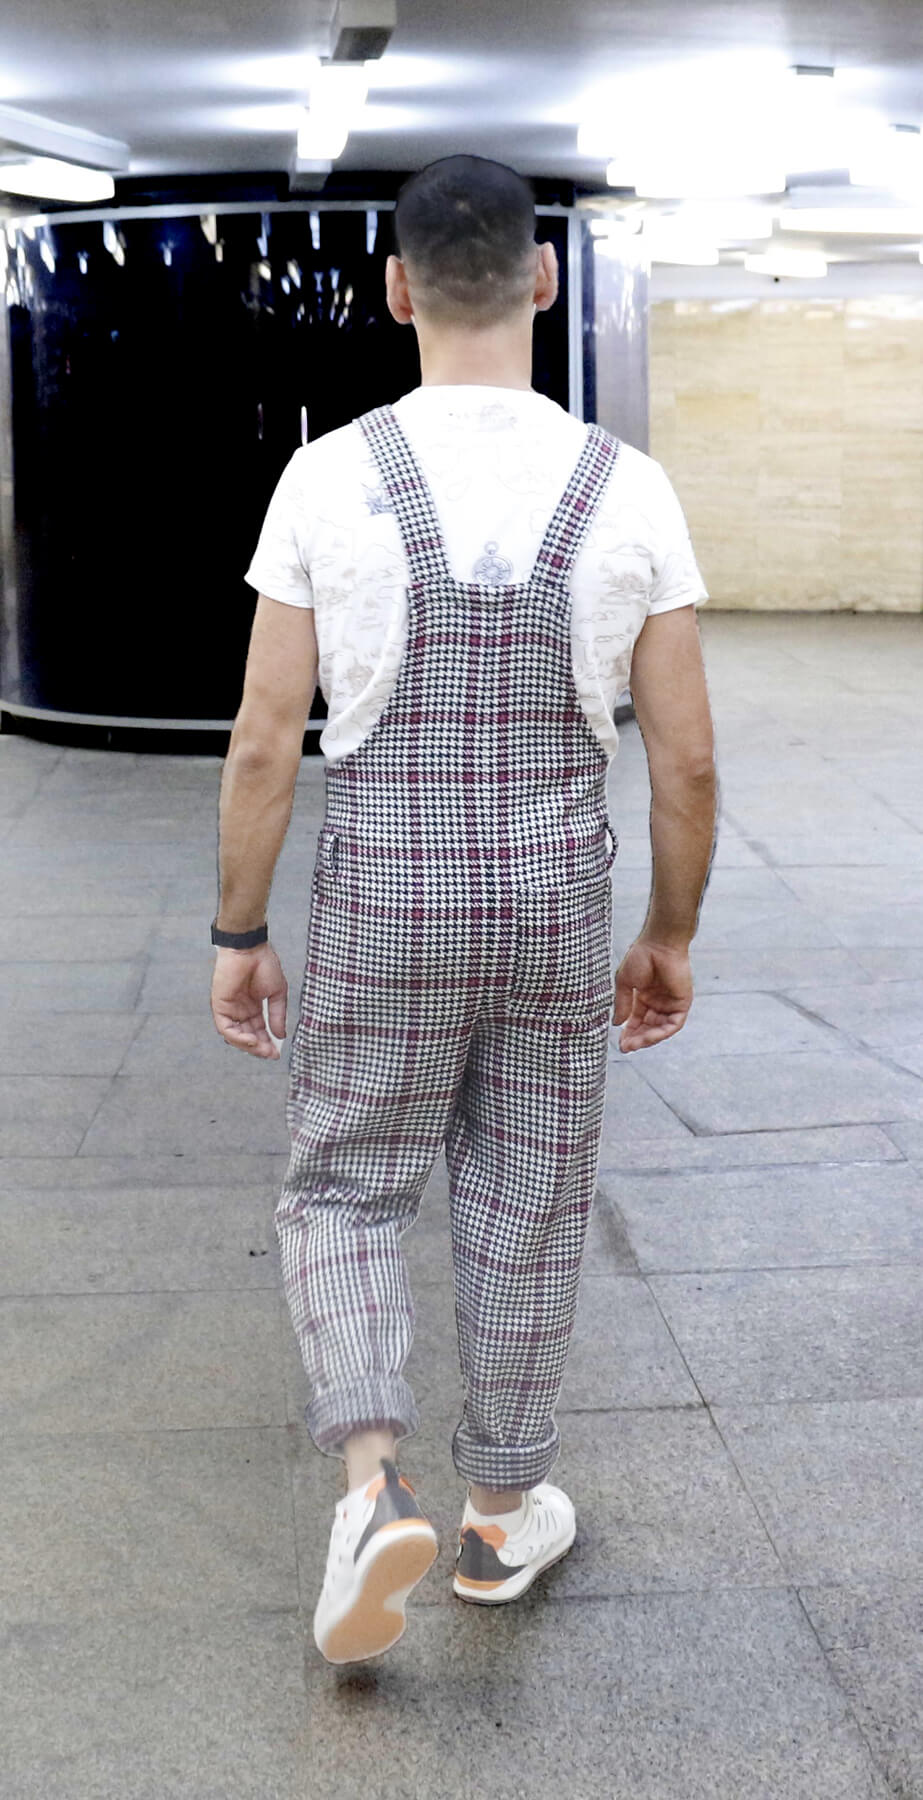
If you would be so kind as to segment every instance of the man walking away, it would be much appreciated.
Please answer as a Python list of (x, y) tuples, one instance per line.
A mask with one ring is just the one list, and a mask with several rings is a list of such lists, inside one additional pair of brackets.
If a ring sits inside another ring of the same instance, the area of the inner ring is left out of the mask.
[[(570, 1340), (601, 1139), (611, 1021), (624, 1054), (658, 1043), (683, 1027), (693, 996), (689, 954), (714, 847), (716, 788), (713, 735), (695, 609), (706, 596), (679, 503), (661, 465), (596, 426), (586, 426), (531, 388), (531, 322), (558, 292), (554, 247), (536, 243), (533, 192), (513, 170), (476, 156), (453, 156), (429, 165), (401, 189), (386, 279), (388, 307), (420, 340), (421, 387), (296, 451), (277, 483), (247, 578), (259, 591), (242, 696), (222, 777), (213, 1018), (224, 1039), (255, 1056), (278, 1056), (288, 989), (265, 920), (272, 874), (288, 825), (306, 718), (319, 677), (329, 712), (322, 735), (327, 800), (313, 875), (305, 973), (292, 1045), (287, 1115), (292, 1150), (275, 1216), (285, 1290), (312, 1396), (304, 1417), (316, 1447), (345, 1461), (346, 1494), (337, 1507), (313, 1634), (328, 1661), (355, 1662), (385, 1651), (404, 1631), (406, 1597), (437, 1555), (436, 1533), (397, 1463), (397, 1442), (418, 1430), (418, 1410), (404, 1371), (415, 1319), (401, 1245), (443, 1144), (448, 1165), (457, 1328), (466, 1395), (451, 1454), (467, 1487), (453, 1585), (463, 1602), (511, 1602), (572, 1545), (576, 1527), (572, 1500), (548, 1480), (561, 1446), (554, 1415)], [(618, 844), (606, 813), (606, 774), (618, 742), (611, 710), (629, 680), (651, 772), (654, 878), (646, 917), (611, 984), (611, 869)]]

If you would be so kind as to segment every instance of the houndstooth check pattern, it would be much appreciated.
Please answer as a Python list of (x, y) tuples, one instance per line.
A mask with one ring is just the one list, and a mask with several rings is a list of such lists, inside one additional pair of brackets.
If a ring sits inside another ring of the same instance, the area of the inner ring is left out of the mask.
[(349, 1432), (379, 1424), (404, 1437), (419, 1429), (419, 1414), (402, 1369), (411, 1348), (415, 1315), (400, 1239), (417, 1217), (425, 1184), (444, 1143), (449, 1174), (456, 1320), (466, 1403), (451, 1449), (462, 1477), (492, 1487), (530, 1487), (547, 1478), (560, 1450), (554, 1415), (575, 1315), (584, 1239), (598, 1168), (612, 1000), (610, 873), (618, 845), (606, 814), (607, 758), (578, 701), (571, 665), (569, 573), (617, 457), (618, 441), (593, 425), (527, 582), (497, 587), (453, 579), (431, 496), (390, 407), (360, 419), (400, 527), (409, 565), (407, 645), (394, 690), (358, 750), (325, 767), (327, 811), (319, 835), (298, 1023), (293, 1036), (287, 1114), (292, 1152), (275, 1215), (286, 1295), (313, 1394), (304, 1416), (317, 1448), (338, 1455)]

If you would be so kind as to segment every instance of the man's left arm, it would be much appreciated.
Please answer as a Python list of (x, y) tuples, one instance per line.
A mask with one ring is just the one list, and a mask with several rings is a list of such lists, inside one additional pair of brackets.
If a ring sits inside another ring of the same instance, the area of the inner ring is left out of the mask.
[[(261, 593), (254, 616), (242, 697), (223, 768), (219, 800), (219, 883), (218, 928), (235, 934), (253, 929), (266, 921), (272, 879), (290, 819), (307, 718), (316, 688), (318, 659), (313, 609), (281, 603)], [(218, 949), (211, 1004), (218, 1031), (231, 1043), (261, 1055), (276, 1055), (262, 1018), (262, 997), (269, 998), (274, 1036), (284, 1036), (285, 983), (274, 951), (264, 944), (250, 950)]]
[(271, 881), (290, 817), (305, 728), (317, 681), (317, 650), (313, 609), (284, 604), (260, 593), (253, 621), (241, 704), (234, 723), (222, 775), (219, 803), (219, 929), (231, 932), (249, 931), (266, 920)]

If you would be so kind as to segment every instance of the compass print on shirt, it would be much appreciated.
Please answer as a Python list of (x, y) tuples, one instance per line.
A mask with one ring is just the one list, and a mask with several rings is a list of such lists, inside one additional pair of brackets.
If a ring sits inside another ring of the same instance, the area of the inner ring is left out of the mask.
[(498, 541), (490, 540), (484, 545), (484, 554), (476, 562), (473, 569), (473, 576), (475, 580), (494, 586), (504, 585), (510, 581), (513, 571), (513, 566), (511, 562), (498, 554)]

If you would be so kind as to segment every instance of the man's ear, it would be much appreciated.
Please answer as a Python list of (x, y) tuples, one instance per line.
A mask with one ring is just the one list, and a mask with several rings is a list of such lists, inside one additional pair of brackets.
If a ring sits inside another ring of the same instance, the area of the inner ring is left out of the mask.
[(554, 245), (548, 241), (537, 246), (539, 255), (533, 303), (537, 311), (549, 310), (557, 297), (558, 291), (558, 262)]
[(391, 254), (387, 259), (385, 275), (387, 304), (392, 315), (399, 324), (409, 324), (413, 318), (413, 310), (408, 288), (406, 273), (403, 262), (395, 255)]

